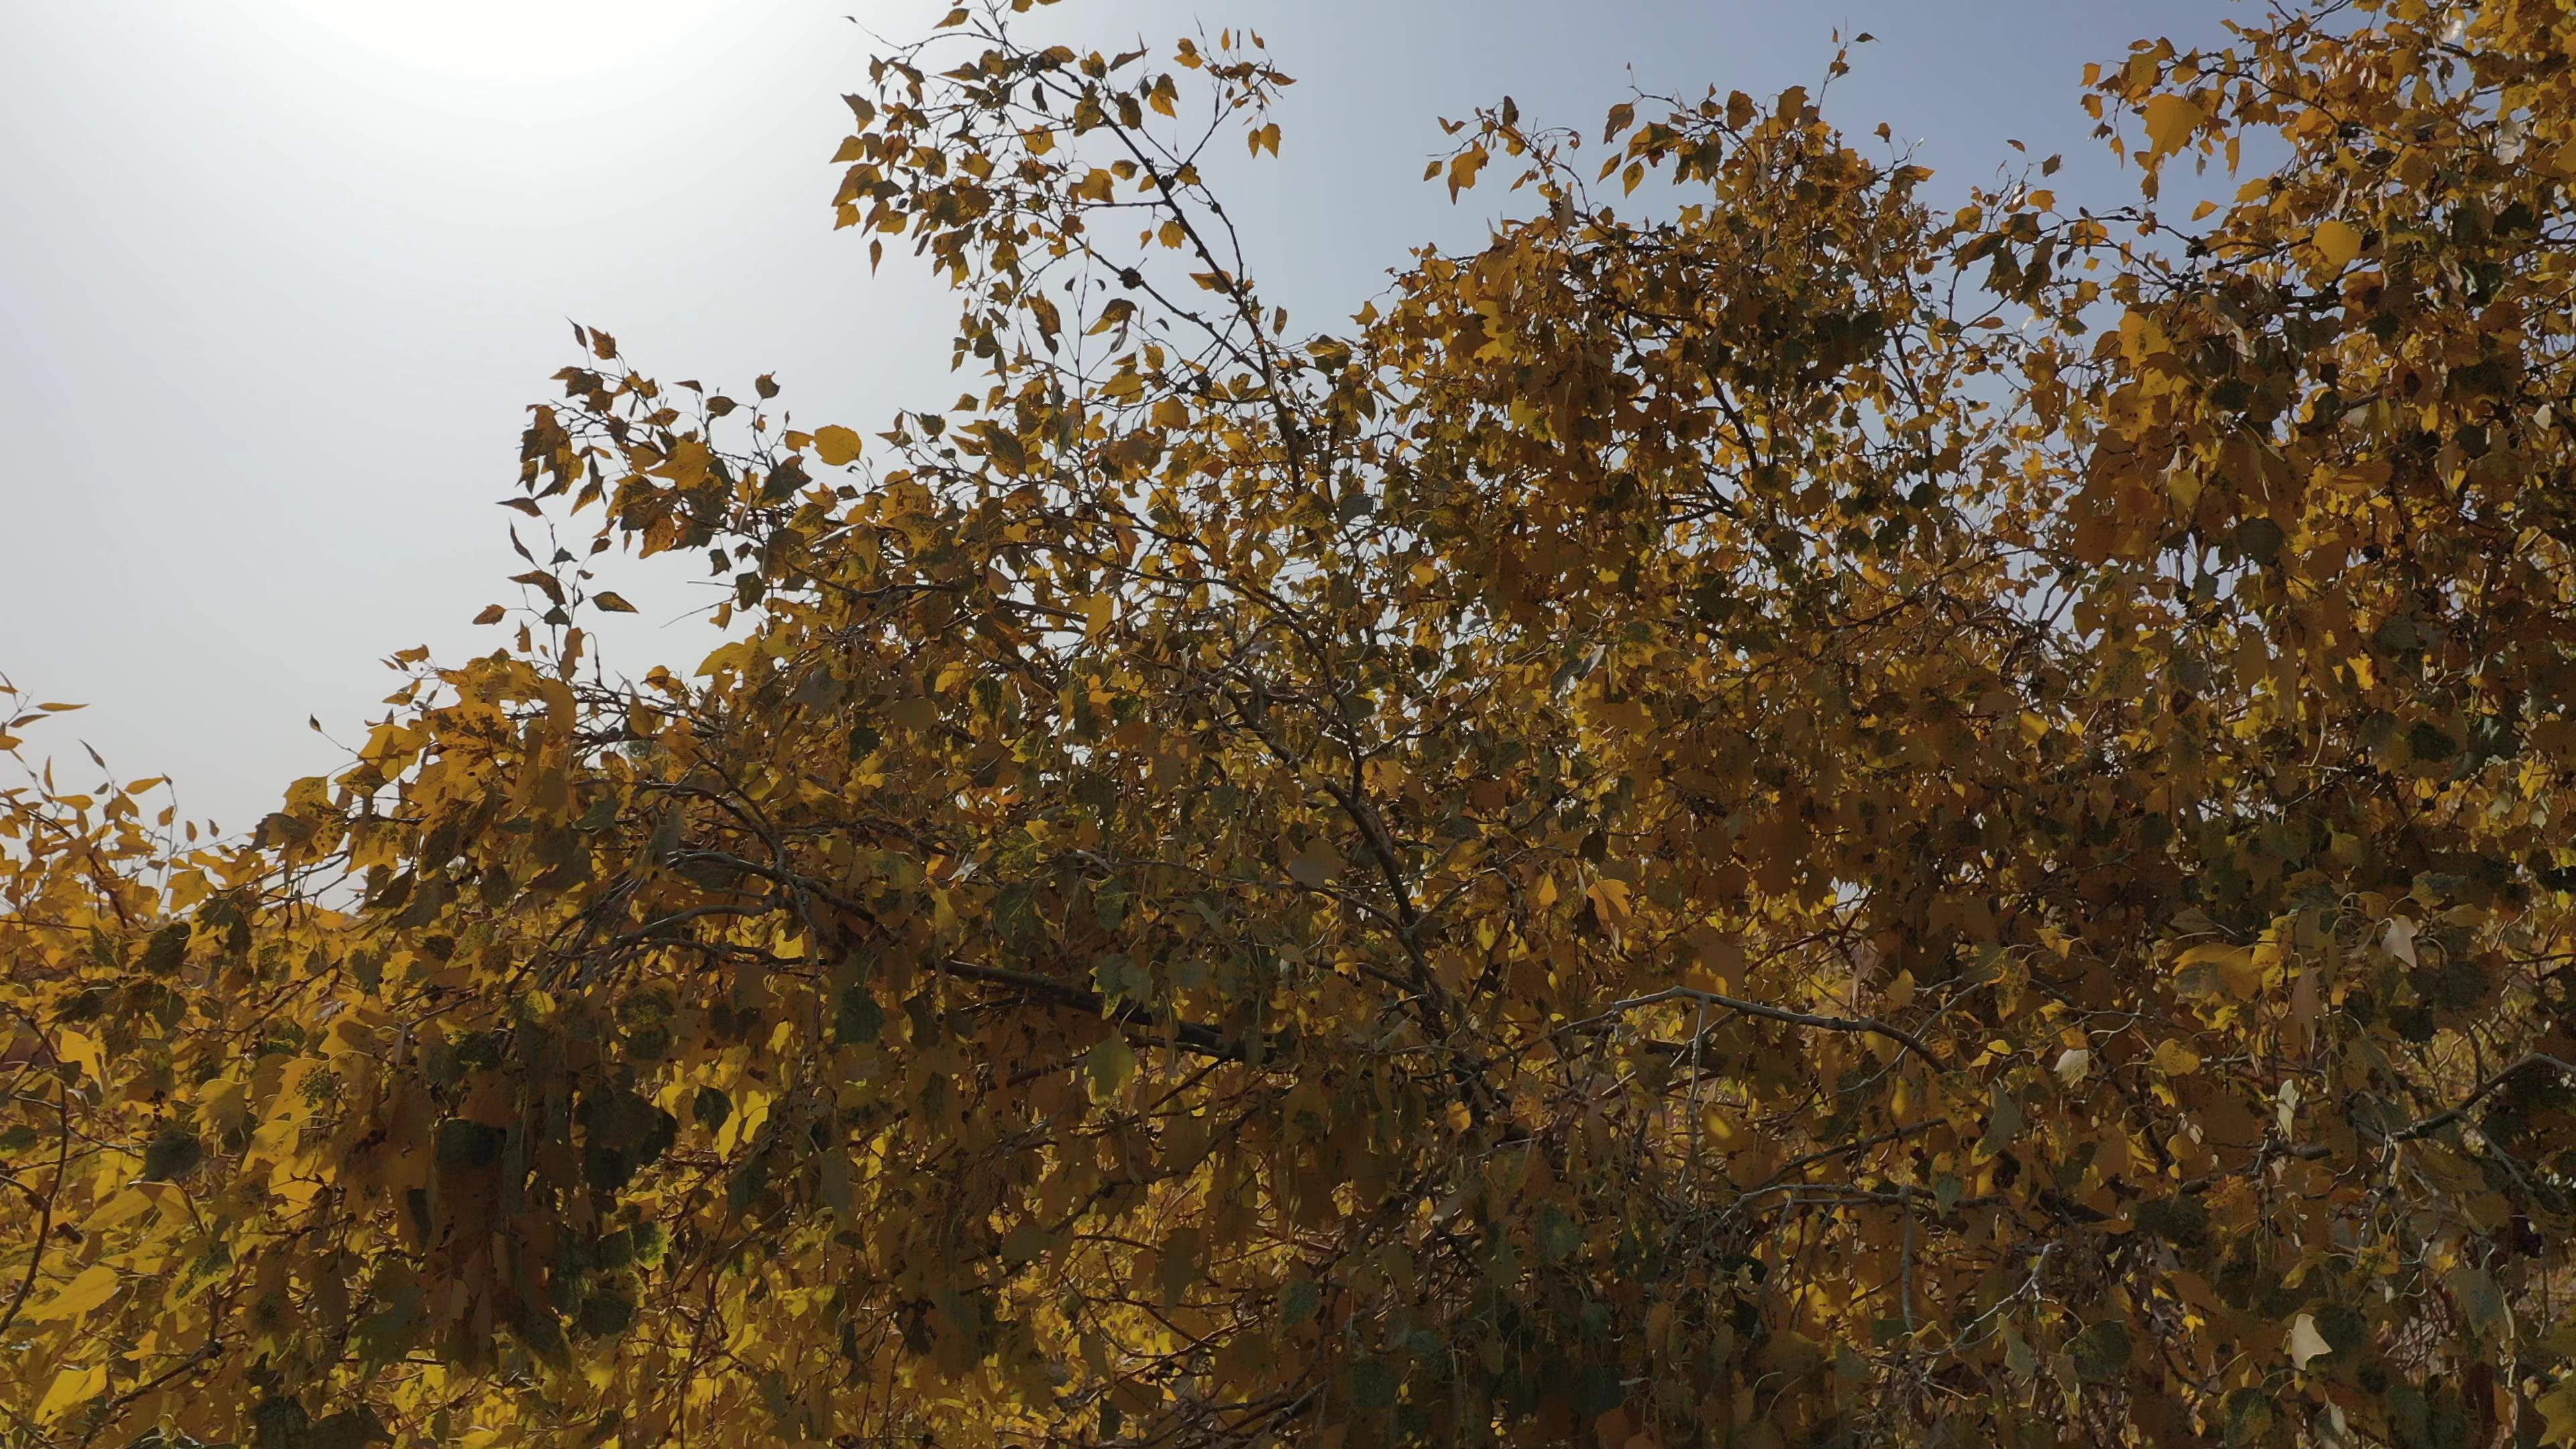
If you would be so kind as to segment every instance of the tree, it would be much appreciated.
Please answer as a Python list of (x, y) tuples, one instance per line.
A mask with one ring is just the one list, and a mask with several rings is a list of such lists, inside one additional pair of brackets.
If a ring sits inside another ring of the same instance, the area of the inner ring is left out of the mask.
[[(2147, 44), (2090, 77), (2088, 102), (2145, 181), (2138, 206), (2066, 212), (2034, 173), (1938, 211), (1917, 165), (1849, 142), (1805, 94), (1631, 99), (1595, 138), (1526, 123), (1510, 100), (1453, 127), (1452, 191), (1499, 162), (1530, 200), (1465, 255), (1426, 253), (1343, 334), (1302, 336), (1262, 300), (1201, 162), (1210, 144), (1276, 151), (1279, 74), (1250, 34), (1115, 57), (1019, 41), (1013, 0), (876, 62), (841, 155), (840, 223), (925, 256), (962, 300), (955, 356), (982, 390), (863, 438), (632, 369), (604, 333), (525, 433), (523, 511), (610, 548), (701, 557), (732, 580), (731, 637), (693, 676), (586, 674), (582, 611), (626, 608), (569, 548), (532, 563), (516, 642), (452, 668), (398, 655), (410, 681), (347, 771), (297, 784), (249, 842), (197, 843), (132, 785), (76, 794), (35, 765), (0, 817), (10, 1029), (0, 1347), (11, 1440), (28, 1444), (1301, 1443), (2554, 1443), (2576, 1438), (2570, 1275), (2576, 480), (2569, 430), (2576, 21), (2538, 0), (2311, 3), (2199, 51)], [(2185, 158), (2239, 185), (2175, 223), (2156, 188)]]

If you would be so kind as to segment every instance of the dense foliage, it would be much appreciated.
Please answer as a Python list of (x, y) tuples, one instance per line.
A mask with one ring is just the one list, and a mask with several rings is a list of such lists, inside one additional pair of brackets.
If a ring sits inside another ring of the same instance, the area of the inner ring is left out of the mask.
[[(1201, 148), (1276, 151), (1278, 73), (1248, 34), (1117, 57), (1022, 43), (1003, 0), (876, 64), (841, 155), (840, 223), (934, 265), (961, 298), (959, 405), (861, 434), (632, 370), (602, 333), (527, 429), (521, 509), (576, 546), (531, 553), (515, 643), (450, 668), (402, 655), (408, 683), (348, 770), (297, 784), (249, 842), (194, 843), (133, 784), (77, 793), (42, 766), (1, 797), (0, 1439), (31, 1445), (1289, 1444), (2532, 1444), (2576, 1440), (2571, 952), (2576, 949), (2576, 362), (2576, 17), (2548, 0), (2330, 2), (2254, 17), (2215, 50), (2142, 44), (2087, 92), (2146, 194), (2125, 210), (2062, 208), (2041, 165), (1952, 212), (1928, 203), (1921, 167), (1831, 129), (1808, 94), (1631, 100), (1596, 134), (1534, 128), (1509, 101), (1453, 129), (1452, 190), (1498, 167), (1518, 194), (1481, 249), (1423, 254), (1339, 335), (1298, 333), (1255, 290)], [(591, 559), (613, 548), (705, 560), (732, 583), (728, 641), (695, 672), (617, 683), (584, 660)], [(2218, 198), (2187, 220), (2160, 214), (2156, 184), (2190, 172)], [(19, 708), (0, 746), (34, 751), (48, 705)]]

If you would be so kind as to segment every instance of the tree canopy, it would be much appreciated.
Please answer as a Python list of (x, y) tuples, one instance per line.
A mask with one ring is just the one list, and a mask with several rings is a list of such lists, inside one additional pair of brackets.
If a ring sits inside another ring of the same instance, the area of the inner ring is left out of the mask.
[[(0, 1438), (28, 1446), (1192, 1445), (2531, 1444), (2576, 1441), (2576, 1036), (2576, 438), (2576, 17), (2549, 0), (2309, 0), (2191, 48), (2148, 42), (2088, 75), (2083, 99), (2144, 189), (2121, 206), (2060, 202), (2053, 157), (1950, 207), (1900, 148), (1839, 132), (1807, 92), (1630, 98), (1578, 132), (1497, 105), (1451, 127), (1432, 179), (1512, 188), (1481, 247), (1419, 253), (1339, 332), (1306, 333), (1263, 298), (1208, 171), (1277, 152), (1281, 71), (1245, 31), (1120, 56), (1021, 40), (1028, 0), (994, 0), (874, 63), (839, 155), (838, 223), (935, 268), (961, 302), (953, 409), (802, 429), (763, 377), (748, 398), (642, 376), (598, 330), (527, 428), (516, 507), (545, 526), (495, 651), (451, 666), (399, 654), (406, 682), (345, 771), (297, 783), (249, 840), (198, 841), (137, 782), (77, 790), (36, 754), (56, 706), (19, 700), (0, 736), (29, 774), (1, 795)], [(730, 585), (727, 641), (692, 672), (603, 673), (582, 630), (611, 551), (703, 561)], [(2213, 200), (2168, 216), (2157, 184), (2188, 176)]]

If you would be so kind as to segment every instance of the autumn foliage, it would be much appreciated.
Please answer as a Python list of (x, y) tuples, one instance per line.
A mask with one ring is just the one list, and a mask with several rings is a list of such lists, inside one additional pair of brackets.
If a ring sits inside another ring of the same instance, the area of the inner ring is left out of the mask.
[[(1278, 71), (1249, 34), (1118, 56), (1022, 44), (1002, 0), (875, 64), (839, 157), (838, 220), (878, 255), (924, 257), (961, 300), (955, 408), (802, 431), (775, 401), (647, 380), (598, 332), (528, 428), (517, 505), (574, 546), (531, 550), (514, 642), (450, 667), (400, 655), (408, 683), (344, 772), (298, 783), (249, 841), (193, 842), (136, 784), (78, 792), (28, 703), (0, 734), (30, 774), (1, 798), (0, 1440), (23, 1446), (1301, 1445), (2530, 1444), (2576, 1441), (2576, 1053), (2569, 968), (2576, 945), (2576, 16), (2544, 0), (2311, 3), (2099, 68), (2084, 96), (2145, 190), (2090, 211), (2051, 194), (2053, 160), (1949, 210), (1901, 152), (1832, 129), (1809, 94), (1630, 100), (1578, 135), (1497, 107), (1455, 127), (1435, 179), (1513, 188), (1482, 248), (1420, 255), (1339, 333), (1300, 331), (1258, 292), (1201, 151), (1276, 152)], [(595, 560), (624, 549), (729, 578), (728, 641), (696, 669), (621, 682), (585, 654)]]

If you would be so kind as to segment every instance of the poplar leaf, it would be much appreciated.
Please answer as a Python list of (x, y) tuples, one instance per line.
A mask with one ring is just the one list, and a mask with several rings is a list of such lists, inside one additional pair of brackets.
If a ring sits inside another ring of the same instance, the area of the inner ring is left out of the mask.
[(862, 452), (862, 438), (856, 431), (845, 426), (831, 425), (814, 430), (813, 441), (818, 457), (827, 466), (844, 466), (856, 460)]
[(102, 1394), (107, 1386), (107, 1366), (104, 1362), (89, 1366), (67, 1366), (57, 1371), (37, 1406), (34, 1418), (39, 1424), (51, 1424), (60, 1420), (74, 1408)]
[(2333, 1352), (2312, 1315), (2301, 1312), (2293, 1322), (2288, 1342), (2288, 1354), (2295, 1366), (2305, 1371), (2314, 1360), (2329, 1355)]
[(2314, 235), (2314, 243), (2324, 259), (2326, 270), (2339, 273), (2358, 256), (2363, 243), (2363, 235), (2359, 228), (2340, 220), (2329, 220), (2319, 225)]
[(1319, 888), (1330, 882), (1345, 866), (1344, 860), (1329, 841), (1316, 837), (1299, 848), (1283, 849), (1283, 863), (1294, 881), (1309, 888)]
[(2544, 1420), (2544, 1430), (2541, 1441), (2545, 1445), (2576, 1443), (2576, 1379), (2569, 1379), (2537, 1399), (2536, 1405)]
[(120, 1288), (120, 1278), (113, 1268), (105, 1264), (94, 1264), (75, 1277), (53, 1296), (33, 1311), (38, 1321), (78, 1318), (111, 1299)]
[(2144, 121), (2154, 157), (2160, 158), (2181, 151), (2207, 118), (2200, 105), (2183, 96), (2159, 93), (2148, 101), (2144, 113)]
[(2385, 923), (2381, 937), (2382, 948), (2389, 954), (2410, 967), (2418, 965), (2415, 944), (2417, 929), (2414, 922), (2404, 917), (2392, 916)]
[(105, 1082), (107, 1076), (105, 1048), (98, 1038), (82, 1032), (66, 1028), (58, 1034), (55, 1051), (63, 1061), (79, 1067), (93, 1083)]

